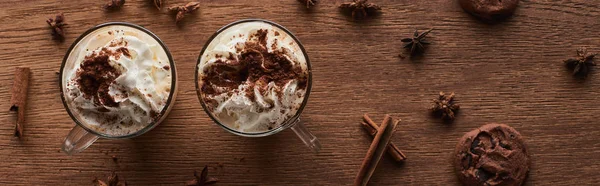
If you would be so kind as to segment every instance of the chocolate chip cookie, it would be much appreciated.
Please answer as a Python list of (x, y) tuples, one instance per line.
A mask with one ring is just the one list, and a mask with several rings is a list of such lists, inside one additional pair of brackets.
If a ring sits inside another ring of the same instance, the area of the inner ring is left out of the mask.
[(455, 170), (459, 179), (464, 185), (475, 186), (501, 185), (512, 186), (517, 186), (522, 185), (529, 171), (531, 160), (521, 135), (513, 128), (507, 125), (501, 124), (487, 124), (465, 134), (459, 141), (456, 147), (454, 161)]
[(513, 14), (520, 0), (458, 0), (462, 8), (467, 12), (471, 14), (484, 20), (491, 21), (499, 20), (507, 17)]

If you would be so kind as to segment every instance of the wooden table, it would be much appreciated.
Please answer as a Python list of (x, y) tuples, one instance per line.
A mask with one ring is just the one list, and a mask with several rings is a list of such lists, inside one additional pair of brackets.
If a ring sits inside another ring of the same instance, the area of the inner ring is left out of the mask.
[[(122, 10), (109, 13), (102, 11), (103, 1), (28, 1), (2, 0), (0, 11), (0, 58), (5, 68), (0, 68), (0, 108), (5, 109), (0, 115), (0, 185), (91, 185), (95, 176), (104, 179), (114, 170), (131, 185), (180, 185), (193, 178), (193, 171), (209, 165), (210, 175), (221, 179), (220, 185), (350, 185), (372, 139), (360, 128), (361, 115), (366, 112), (379, 122), (386, 113), (402, 120), (393, 140), (409, 158), (402, 166), (385, 156), (371, 180), (372, 185), (458, 185), (451, 163), (455, 143), (464, 133), (485, 123), (496, 122), (510, 124), (525, 136), (533, 161), (527, 185), (588, 185), (600, 183), (600, 125), (598, 118), (600, 114), (600, 73), (596, 70), (585, 80), (574, 79), (561, 61), (575, 56), (576, 47), (587, 46), (591, 52), (600, 52), (600, 6), (597, 0), (524, 0), (512, 18), (499, 24), (483, 24), (462, 11), (455, 0), (372, 0), (383, 7), (383, 14), (370, 20), (356, 22), (338, 11), (337, 5), (343, 1), (323, 1), (309, 10), (295, 0), (278, 1), (202, 0), (200, 10), (178, 27), (166, 10), (158, 11), (146, 0), (128, 0)], [(146, 27), (159, 36), (171, 50), (179, 72), (179, 96), (172, 112), (160, 126), (137, 138), (125, 140), (101, 139), (82, 153), (69, 157), (58, 150), (63, 139), (74, 125), (61, 104), (56, 74), (67, 49), (78, 36), (92, 26), (109, 21), (126, 21)], [(264, 18), (280, 23), (295, 33), (307, 49), (312, 63), (314, 79), (311, 96), (302, 118), (324, 145), (320, 153), (314, 154), (289, 130), (265, 138), (245, 138), (228, 133), (210, 120), (198, 102), (194, 85), (193, 74), (198, 54), (209, 37), (223, 25), (243, 18)], [(20, 139), (13, 137), (15, 115), (8, 112), (14, 67), (25, 66), (32, 68), (24, 137)], [(430, 117), (428, 110), (431, 101), (441, 91), (455, 91), (463, 109), (453, 124), (444, 124), (438, 119)], [(432, 28), (436, 29), (430, 34), (432, 43), (423, 57), (410, 60), (397, 57), (402, 51), (400, 39), (411, 35), (414, 30)], [(68, 23), (66, 41), (60, 44), (51, 39), (45, 20), (59, 12), (64, 12)], [(187, 3), (180, 0), (168, 0), (166, 6)]]

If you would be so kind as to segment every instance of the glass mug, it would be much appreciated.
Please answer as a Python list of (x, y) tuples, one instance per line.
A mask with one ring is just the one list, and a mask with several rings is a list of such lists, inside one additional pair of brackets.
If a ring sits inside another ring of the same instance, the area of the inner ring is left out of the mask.
[[(208, 40), (201, 51), (196, 65), (195, 78), (196, 87), (198, 98), (203, 108), (207, 114), (214, 122), (227, 131), (240, 136), (249, 137), (262, 137), (272, 135), (282, 131), (286, 129), (291, 128), (295, 133), (309, 148), (315, 152), (317, 152), (321, 149), (321, 145), (319, 141), (305, 126), (300, 120), (300, 116), (308, 100), (312, 84), (312, 76), (310, 63), (306, 52), (303, 46), (300, 42), (289, 30), (278, 24), (267, 20), (259, 19), (246, 19), (242, 20), (236, 21), (225, 26), (216, 31)], [(208, 47), (219, 35), (233, 26), (245, 23), (250, 23), (252, 22), (265, 23), (275, 27), (287, 33), (295, 42), (300, 48), (305, 59), (308, 73), (308, 78), (306, 90), (302, 103), (295, 115), (282, 122), (280, 126), (264, 132), (251, 133), (239, 131), (231, 128), (219, 121), (218, 117), (214, 116), (212, 112), (208, 108), (203, 98), (199, 84), (201, 80), (199, 78), (199, 66)]]
[[(177, 80), (177, 75), (174, 61), (166, 45), (154, 34), (150, 31), (140, 26), (134, 24), (122, 22), (110, 22), (95, 26), (85, 32), (75, 40), (68, 50), (63, 59), (59, 75), (61, 99), (67, 112), (76, 125), (69, 133), (66, 137), (62, 146), (62, 151), (69, 155), (80, 152), (87, 148), (99, 138), (117, 139), (132, 138), (143, 134), (151, 130), (165, 119), (172, 108), (174, 104), (176, 97), (178, 85)], [(153, 121), (143, 128), (137, 131), (128, 134), (116, 136), (100, 132), (90, 128), (83, 124), (85, 121), (80, 118), (81, 116), (71, 105), (65, 95), (67, 86), (64, 81), (66, 77), (66, 70), (75, 68), (80, 55), (85, 55), (81, 50), (86, 50), (87, 42), (101, 32), (111, 30), (119, 30), (119, 28), (126, 29), (129, 31), (133, 30), (139, 36), (147, 39), (151, 38), (155, 41), (149, 41), (148, 43), (160, 45), (168, 60), (170, 65), (171, 83), (168, 97), (164, 107)]]

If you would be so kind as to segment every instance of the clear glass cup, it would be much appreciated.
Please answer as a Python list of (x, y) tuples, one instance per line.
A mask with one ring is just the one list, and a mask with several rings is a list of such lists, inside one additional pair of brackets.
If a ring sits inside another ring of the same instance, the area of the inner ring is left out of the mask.
[[(176, 67), (170, 52), (164, 43), (154, 34), (150, 31), (140, 26), (131, 23), (121, 22), (110, 22), (98, 25), (88, 30), (76, 39), (70, 47), (64, 57), (60, 70), (59, 79), (61, 98), (65, 109), (76, 125), (66, 137), (62, 145), (62, 149), (66, 154), (71, 155), (82, 151), (91, 145), (99, 138), (117, 139), (132, 138), (143, 134), (149, 131), (155, 127), (165, 119), (172, 108), (176, 99), (178, 85)], [(76, 111), (72, 110), (65, 97), (66, 87), (63, 83), (63, 79), (67, 78), (65, 74), (65, 69), (74, 68), (75, 63), (81, 50), (83, 50), (86, 46), (84, 42), (91, 37), (95, 37), (96, 33), (105, 27), (126, 28), (130, 29), (132, 28), (140, 31), (155, 39), (165, 52), (170, 65), (171, 77), (171, 84), (169, 96), (165, 106), (159, 114), (158, 119), (136, 132), (120, 136), (114, 136), (102, 133), (89, 128), (82, 124), (82, 121)]]
[[(310, 62), (306, 51), (300, 41), (288, 30), (284, 27), (274, 22), (262, 19), (245, 19), (243, 20), (236, 21), (225, 26), (216, 31), (208, 40), (201, 51), (195, 69), (195, 81), (198, 98), (203, 108), (210, 118), (217, 124), (224, 129), (234, 134), (246, 137), (262, 137), (272, 135), (282, 131), (286, 129), (291, 128), (295, 133), (309, 148), (315, 152), (317, 152), (321, 149), (321, 145), (318, 139), (305, 127), (304, 123), (300, 120), (300, 116), (307, 103), (312, 85), (312, 76)], [(199, 84), (199, 71), (198, 66), (200, 63), (208, 45), (221, 33), (231, 27), (243, 23), (247, 23), (249, 22), (256, 22), (267, 23), (282, 30), (292, 37), (295, 42), (297, 43), (305, 58), (308, 72), (308, 79), (306, 91), (303, 102), (294, 116), (289, 118), (278, 127), (264, 132), (252, 133), (241, 132), (231, 128), (221, 123), (217, 117), (213, 115), (213, 113), (209, 111), (207, 106), (202, 97), (202, 93)]]

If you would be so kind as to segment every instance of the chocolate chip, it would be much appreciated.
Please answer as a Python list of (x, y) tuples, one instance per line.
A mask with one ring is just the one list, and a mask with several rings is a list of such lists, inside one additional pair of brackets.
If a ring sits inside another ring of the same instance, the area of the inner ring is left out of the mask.
[(487, 171), (486, 170), (482, 168), (478, 168), (476, 172), (478, 180), (481, 182), (485, 182), (494, 176), (496, 175), (492, 173)]
[(479, 152), (477, 152), (475, 148), (478, 147), (480, 141), (479, 138), (475, 138), (471, 144), (470, 151), (474, 154), (479, 154)]
[(512, 150), (510, 146), (507, 144), (505, 144), (501, 142), (499, 145), (503, 148), (508, 150)]
[(473, 163), (472, 160), (472, 155), (468, 153), (464, 153), (463, 158), (463, 162), (466, 162), (466, 164), (463, 164), (463, 168), (465, 169), (469, 169), (467, 168), (473, 166), (472, 163)]

